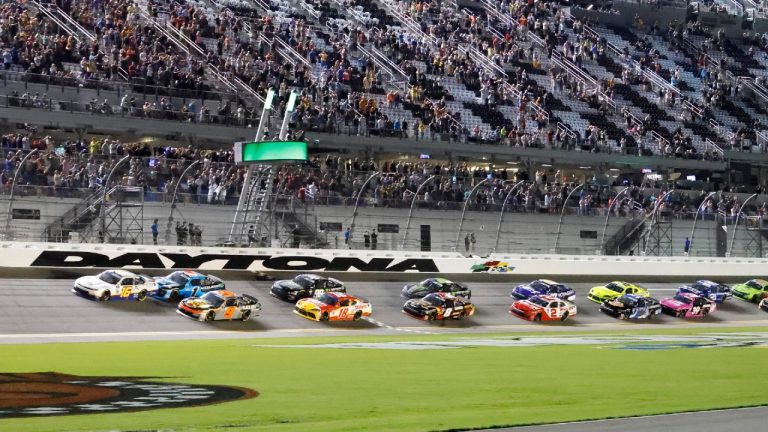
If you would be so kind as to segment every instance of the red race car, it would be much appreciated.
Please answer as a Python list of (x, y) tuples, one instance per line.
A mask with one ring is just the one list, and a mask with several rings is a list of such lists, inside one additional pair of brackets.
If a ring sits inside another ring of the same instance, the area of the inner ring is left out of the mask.
[(372, 312), (372, 307), (370, 303), (365, 300), (340, 292), (326, 292), (315, 298), (307, 298), (299, 300), (295, 306), (294, 313), (311, 320), (318, 321), (343, 321), (358, 320), (364, 317), (370, 316)]
[(577, 314), (577, 309), (576, 305), (568, 301), (549, 295), (544, 295), (540, 296), (533, 296), (526, 300), (519, 300), (514, 302), (510, 308), (510, 313), (525, 319), (535, 321), (539, 321), (543, 320), (548, 321), (558, 320), (563, 321), (569, 317)]

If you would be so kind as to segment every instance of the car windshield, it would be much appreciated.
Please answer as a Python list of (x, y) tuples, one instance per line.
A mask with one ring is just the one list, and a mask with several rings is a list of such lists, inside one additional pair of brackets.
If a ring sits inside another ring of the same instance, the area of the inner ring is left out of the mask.
[(207, 303), (211, 305), (215, 308), (219, 307), (224, 301), (225, 300), (212, 292), (210, 292), (202, 296), (202, 300), (206, 301)]
[(310, 278), (306, 276), (300, 275), (301, 276), (297, 276), (293, 279), (293, 283), (294, 282), (303, 288), (311, 288), (313, 285), (313, 280)]
[(433, 294), (434, 295), (429, 295), (424, 298), (424, 302), (425, 301), (429, 304), (435, 306), (441, 306), (443, 302), (442, 303), (442, 299), (438, 296)]
[(674, 296), (674, 299), (682, 303), (687, 304), (691, 304), (691, 299), (685, 296), (678, 294)]
[(444, 285), (440, 283), (433, 279), (427, 279), (421, 284), (425, 287), (434, 290), (438, 290)]
[(627, 307), (633, 307), (637, 304), (637, 300), (634, 298), (627, 296), (623, 296), (617, 300)]
[(758, 290), (762, 289), (762, 287), (758, 282), (754, 280), (751, 280), (747, 282), (746, 281), (745, 285), (751, 288), (758, 289)]
[(547, 307), (549, 303), (550, 302), (539, 297), (532, 297), (529, 301), (534, 304), (543, 307)]
[(332, 306), (337, 304), (338, 303), (338, 299), (334, 296), (324, 293), (318, 297), (318, 300), (323, 303)]
[(612, 283), (607, 284), (605, 287), (610, 290), (616, 292), (622, 293), (624, 290), (621, 286), (617, 284), (612, 282)]
[(106, 271), (101, 273), (98, 277), (100, 280), (109, 284), (114, 285), (118, 283), (121, 279), (121, 277), (116, 273), (112, 271)]
[(537, 291), (541, 291), (545, 292), (549, 291), (550, 285), (547, 284), (538, 280), (534, 281), (530, 284), (531, 288)]
[(169, 279), (176, 284), (182, 285), (186, 285), (187, 282), (189, 278), (185, 273), (181, 272), (175, 272), (170, 275), (168, 279)]

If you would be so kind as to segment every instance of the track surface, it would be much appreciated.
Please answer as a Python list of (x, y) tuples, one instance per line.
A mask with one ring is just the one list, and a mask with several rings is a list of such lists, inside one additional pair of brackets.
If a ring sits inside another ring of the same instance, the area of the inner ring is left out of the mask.
[[(669, 325), (707, 327), (768, 325), (768, 315), (755, 306), (734, 298), (719, 307), (715, 313), (703, 319), (687, 320), (661, 315), (650, 321), (626, 322), (613, 319), (599, 312), (598, 305), (585, 299), (588, 289), (598, 283), (571, 283), (577, 292), (578, 315), (563, 323), (531, 323), (509, 315), (511, 284), (491, 283), (472, 283), (472, 301), (479, 307), (474, 317), (460, 321), (438, 322), (422, 322), (403, 314), (401, 309), (404, 299), (399, 296), (403, 283), (348, 283), (348, 291), (371, 301), (374, 309), (371, 321), (328, 323), (312, 322), (292, 313), (293, 305), (268, 295), (271, 282), (249, 281), (227, 281), (227, 288), (236, 292), (254, 295), (263, 303), (262, 315), (247, 322), (225, 322), (203, 323), (190, 320), (175, 313), (175, 306), (150, 300), (143, 302), (115, 302), (99, 303), (81, 298), (71, 293), (72, 280), (30, 279), (2, 279), (6, 294), (0, 302), (0, 343), (20, 343), (212, 338), (382, 334), (405, 332), (425, 333), (515, 331), (544, 331), (602, 329), (655, 328)], [(674, 294), (676, 284), (639, 284), (651, 290), (652, 296), (662, 298)]]
[(665, 415), (570, 423), (525, 427), (493, 429), (493, 431), (526, 432), (609, 432), (622, 431), (645, 432), (672, 431), (679, 432), (696, 432), (707, 431), (730, 432), (753, 431), (765, 430), (765, 420), (768, 415), (768, 408), (764, 407), (735, 409)]

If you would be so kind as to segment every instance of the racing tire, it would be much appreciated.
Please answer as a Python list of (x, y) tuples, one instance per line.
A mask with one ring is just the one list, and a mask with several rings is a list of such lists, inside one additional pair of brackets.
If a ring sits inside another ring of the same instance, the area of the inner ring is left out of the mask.
[(329, 320), (329, 316), (328, 312), (322, 312), (321, 316), (320, 317), (320, 321), (327, 321)]
[(168, 298), (168, 300), (172, 302), (176, 302), (181, 300), (181, 296), (178, 290), (173, 290), (169, 293)]
[(569, 312), (565, 312), (561, 318), (561, 319), (559, 320), (564, 321), (568, 318), (569, 314)]
[(104, 291), (100, 297), (98, 299), (99, 301), (104, 302), (109, 301), (111, 297), (111, 292), (107, 290), (108, 291)]
[(362, 317), (362, 312), (360, 311), (356, 311), (353, 317), (354, 322), (355, 321), (359, 321)]
[(757, 295), (753, 295), (750, 299), (750, 302), (754, 303), (758, 303), (759, 301)]
[(541, 321), (542, 316), (540, 315), (542, 314), (538, 313), (534, 316), (533, 321), (537, 322)]
[(703, 316), (707, 316), (709, 313), (709, 309), (707, 308), (702, 308), (701, 315)]
[(436, 313), (432, 312), (426, 315), (428, 321), (432, 321), (436, 320)]
[(240, 319), (240, 320), (244, 322), (249, 320), (251, 315), (251, 311), (249, 310), (245, 310), (247, 311), (244, 311)]
[(136, 298), (139, 301), (143, 301), (147, 299), (148, 293), (146, 290), (142, 290), (137, 293)]
[(679, 318), (684, 318), (686, 313), (686, 311), (678, 311), (676, 315)]
[(204, 320), (207, 322), (213, 321), (215, 317), (215, 313), (212, 311), (210, 311), (206, 313)]

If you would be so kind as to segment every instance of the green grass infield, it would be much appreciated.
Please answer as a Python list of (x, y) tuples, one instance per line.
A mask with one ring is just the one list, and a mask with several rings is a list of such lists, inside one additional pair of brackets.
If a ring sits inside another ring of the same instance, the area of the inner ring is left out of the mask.
[[(552, 345), (525, 347), (485, 346), (481, 343), (453, 349), (301, 348), (280, 345), (402, 342), (455, 342), (469, 339), (494, 341), (529, 336), (554, 337), (675, 336), (733, 333), (766, 334), (767, 328), (754, 327), (742, 329), (682, 329), (612, 332), (606, 331), (565, 334), (414, 335), (184, 341), (0, 345), (0, 373), (52, 371), (76, 375), (101, 376), (163, 377), (156, 381), (247, 387), (259, 392), (258, 398), (191, 408), (161, 409), (119, 414), (96, 414), (0, 420), (0, 431), (122, 431), (135, 430), (212, 431), (286, 431), (367, 430), (427, 431), (492, 427), (669, 413), (768, 404), (763, 377), (767, 352), (764, 346), (650, 349), (616, 349), (635, 345), (596, 342), (583, 345)], [(642, 344), (662, 344), (671, 342), (651, 340)]]

